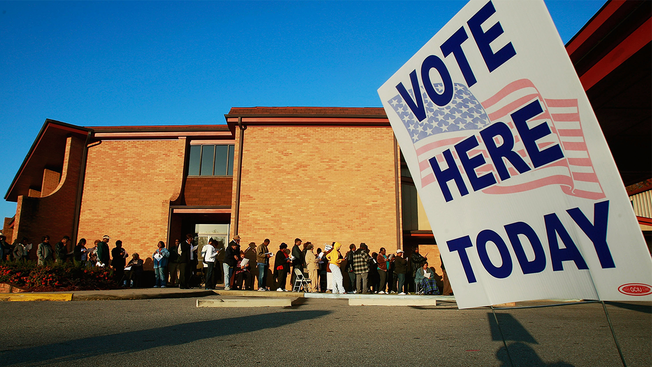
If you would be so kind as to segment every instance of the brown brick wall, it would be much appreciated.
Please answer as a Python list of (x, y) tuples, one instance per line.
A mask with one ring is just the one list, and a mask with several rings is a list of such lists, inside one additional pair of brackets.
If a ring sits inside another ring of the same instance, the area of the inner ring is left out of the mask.
[[(57, 242), (65, 235), (75, 238), (72, 232), (75, 212), (75, 204), (80, 172), (84, 141), (74, 137), (67, 138), (64, 165), (61, 175), (61, 181), (49, 195), (39, 198), (19, 196), (17, 204), (17, 211), (14, 226), (14, 238), (28, 237), (34, 245), (30, 256), (35, 259), (36, 245), (41, 242), (42, 235), (49, 234), (53, 244)], [(69, 250), (73, 250), (72, 244), (69, 244)]]
[(192, 206), (231, 206), (232, 197), (233, 177), (198, 176), (196, 177), (187, 177), (185, 180), (184, 191), (183, 193), (185, 205)]
[(13, 226), (14, 218), (11, 218), (5, 217), (4, 220), (2, 232), (6, 237), (6, 241), (12, 244), (13, 244), (14, 240), (13, 235)]
[[(270, 238), (274, 251), (282, 241), (291, 246), (295, 237), (312, 242), (318, 247), (334, 241), (342, 242), (344, 255), (350, 243), (366, 242), (373, 251), (385, 246), (388, 250), (397, 248), (397, 232), (394, 147), (393, 133), (390, 127), (342, 127), (314, 126), (310, 127), (260, 126), (249, 126), (245, 132), (241, 192), (239, 230), (243, 243), (255, 242), (260, 244), (264, 238)], [(238, 143), (236, 144), (236, 176), (237, 172)]]
[(110, 245), (112, 249), (116, 240), (121, 239), (124, 247), (130, 255), (137, 251), (146, 262), (146, 267), (151, 267), (151, 256), (160, 240), (166, 241), (170, 201), (176, 200), (180, 194), (183, 177), (184, 157), (186, 144), (185, 139), (172, 140), (133, 140), (115, 141), (107, 140), (89, 148), (80, 217), (79, 238), (86, 238), (90, 245), (107, 233), (111, 238)]
[(51, 193), (55, 191), (58, 186), (60, 182), (61, 174), (58, 172), (48, 169), (44, 169), (41, 190), (41, 194), (40, 192), (41, 197), (45, 197), (50, 195)]

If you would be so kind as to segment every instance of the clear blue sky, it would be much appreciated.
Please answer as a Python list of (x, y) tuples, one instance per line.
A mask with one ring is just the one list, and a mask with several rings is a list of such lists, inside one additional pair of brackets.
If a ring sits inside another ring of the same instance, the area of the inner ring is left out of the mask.
[[(237, 1), (215, 2), (91, 2), (0, 2), (0, 177), (0, 192), (4, 196), (46, 118), (83, 126), (221, 124), (231, 107), (283, 106), (382, 107), (376, 90), (465, 5), (466, 1), (321, 1), (253, 2)], [(601, 7), (606, 0), (545, 0), (564, 43), (568, 42)], [(0, 200), (0, 218), (15, 215), (15, 203)]]

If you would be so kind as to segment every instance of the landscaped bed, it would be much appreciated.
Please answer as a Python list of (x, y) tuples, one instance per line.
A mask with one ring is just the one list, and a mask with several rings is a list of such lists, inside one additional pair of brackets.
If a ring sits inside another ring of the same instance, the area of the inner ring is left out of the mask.
[(11, 287), (0, 287), (6, 292), (14, 292), (18, 291), (27, 292), (41, 292), (87, 290), (92, 290), (111, 289), (118, 288), (118, 285), (113, 281), (112, 272), (109, 268), (97, 267), (86, 267), (69, 263), (40, 266), (33, 262), (14, 262), (0, 263), (0, 283), (5, 283)]

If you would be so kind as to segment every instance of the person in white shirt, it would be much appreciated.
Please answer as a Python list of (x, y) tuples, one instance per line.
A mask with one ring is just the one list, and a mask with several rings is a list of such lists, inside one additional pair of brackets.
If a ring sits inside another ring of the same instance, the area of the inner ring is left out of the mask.
[(210, 239), (209, 243), (204, 246), (201, 252), (203, 259), (203, 264), (205, 271), (206, 278), (205, 281), (205, 289), (209, 290), (211, 289), (215, 289), (215, 271), (214, 273), (216, 257), (218, 253), (217, 248), (217, 243), (214, 239)]

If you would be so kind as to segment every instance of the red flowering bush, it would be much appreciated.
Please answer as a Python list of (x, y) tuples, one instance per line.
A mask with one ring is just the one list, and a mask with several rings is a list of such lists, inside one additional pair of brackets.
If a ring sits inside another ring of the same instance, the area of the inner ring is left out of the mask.
[(70, 263), (60, 264), (52, 264), (44, 266), (39, 266), (31, 262), (7, 262), (0, 265), (0, 283), (6, 283), (26, 291), (60, 291), (83, 290), (112, 289), (118, 286), (113, 280), (111, 270), (107, 268), (93, 267), (84, 267)]

